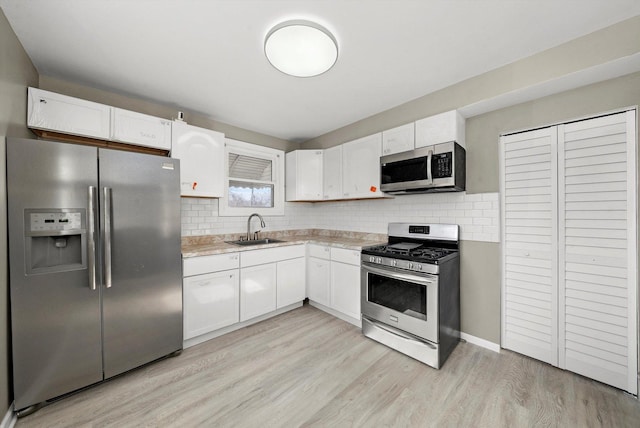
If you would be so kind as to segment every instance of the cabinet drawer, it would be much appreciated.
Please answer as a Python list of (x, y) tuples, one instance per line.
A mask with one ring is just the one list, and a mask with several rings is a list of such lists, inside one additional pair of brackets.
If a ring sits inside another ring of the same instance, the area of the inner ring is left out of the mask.
[(361, 252), (357, 250), (346, 249), (338, 248), (331, 248), (331, 260), (348, 264), (357, 265), (359, 266), (361, 261)]
[(241, 253), (241, 266), (244, 267), (265, 264), (305, 256), (305, 245), (294, 245), (290, 246), (278, 247), (257, 250), (245, 251)]
[(307, 253), (308, 257), (314, 257), (327, 260), (330, 260), (331, 256), (330, 253), (331, 249), (329, 246), (314, 244), (308, 244)]
[(237, 253), (232, 253), (204, 256), (188, 258), (183, 260), (183, 274), (185, 277), (219, 271), (239, 268), (239, 254)]
[(171, 122), (165, 119), (126, 110), (115, 108), (113, 109), (112, 130), (112, 140), (117, 141), (166, 150), (171, 150)]

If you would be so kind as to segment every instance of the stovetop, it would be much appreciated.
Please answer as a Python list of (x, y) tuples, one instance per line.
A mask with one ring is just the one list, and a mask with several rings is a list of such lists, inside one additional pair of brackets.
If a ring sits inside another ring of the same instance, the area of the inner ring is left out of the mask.
[(363, 248), (362, 254), (393, 258), (397, 259), (408, 260), (421, 263), (429, 263), (436, 264), (441, 260), (452, 254), (457, 253), (457, 250), (453, 249), (442, 248), (429, 246), (429, 244), (424, 244), (404, 242), (400, 242)]

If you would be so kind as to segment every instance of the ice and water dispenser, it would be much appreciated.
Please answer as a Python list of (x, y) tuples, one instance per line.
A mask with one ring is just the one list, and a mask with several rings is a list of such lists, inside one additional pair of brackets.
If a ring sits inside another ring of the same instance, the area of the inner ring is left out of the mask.
[(86, 268), (86, 241), (87, 237), (86, 224), (86, 209), (25, 209), (25, 230), (26, 274), (39, 274), (77, 270)]

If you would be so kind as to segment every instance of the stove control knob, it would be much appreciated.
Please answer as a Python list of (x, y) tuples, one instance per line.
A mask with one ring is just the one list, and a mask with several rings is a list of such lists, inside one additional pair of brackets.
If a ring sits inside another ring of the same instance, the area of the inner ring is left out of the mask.
[(422, 271), (422, 265), (420, 264), (419, 263), (417, 267), (419, 271)]
[(409, 269), (413, 269), (413, 263), (410, 262), (408, 266)]
[(393, 260), (393, 265), (394, 267), (397, 266), (397, 260)]
[(379, 265), (380, 264), (382, 263), (382, 258), (380, 257), (378, 257), (376, 261)]
[(369, 262), (373, 263), (375, 262), (375, 258), (374, 256), (370, 256), (369, 258)]

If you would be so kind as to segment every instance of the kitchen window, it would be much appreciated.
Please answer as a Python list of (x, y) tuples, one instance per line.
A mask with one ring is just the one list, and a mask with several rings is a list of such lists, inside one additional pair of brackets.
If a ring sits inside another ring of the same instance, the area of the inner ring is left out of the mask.
[(226, 139), (225, 148), (225, 168), (226, 172), (225, 195), (219, 202), (219, 216), (244, 216), (255, 212), (265, 215), (284, 215), (284, 152), (279, 150), (230, 139)]

